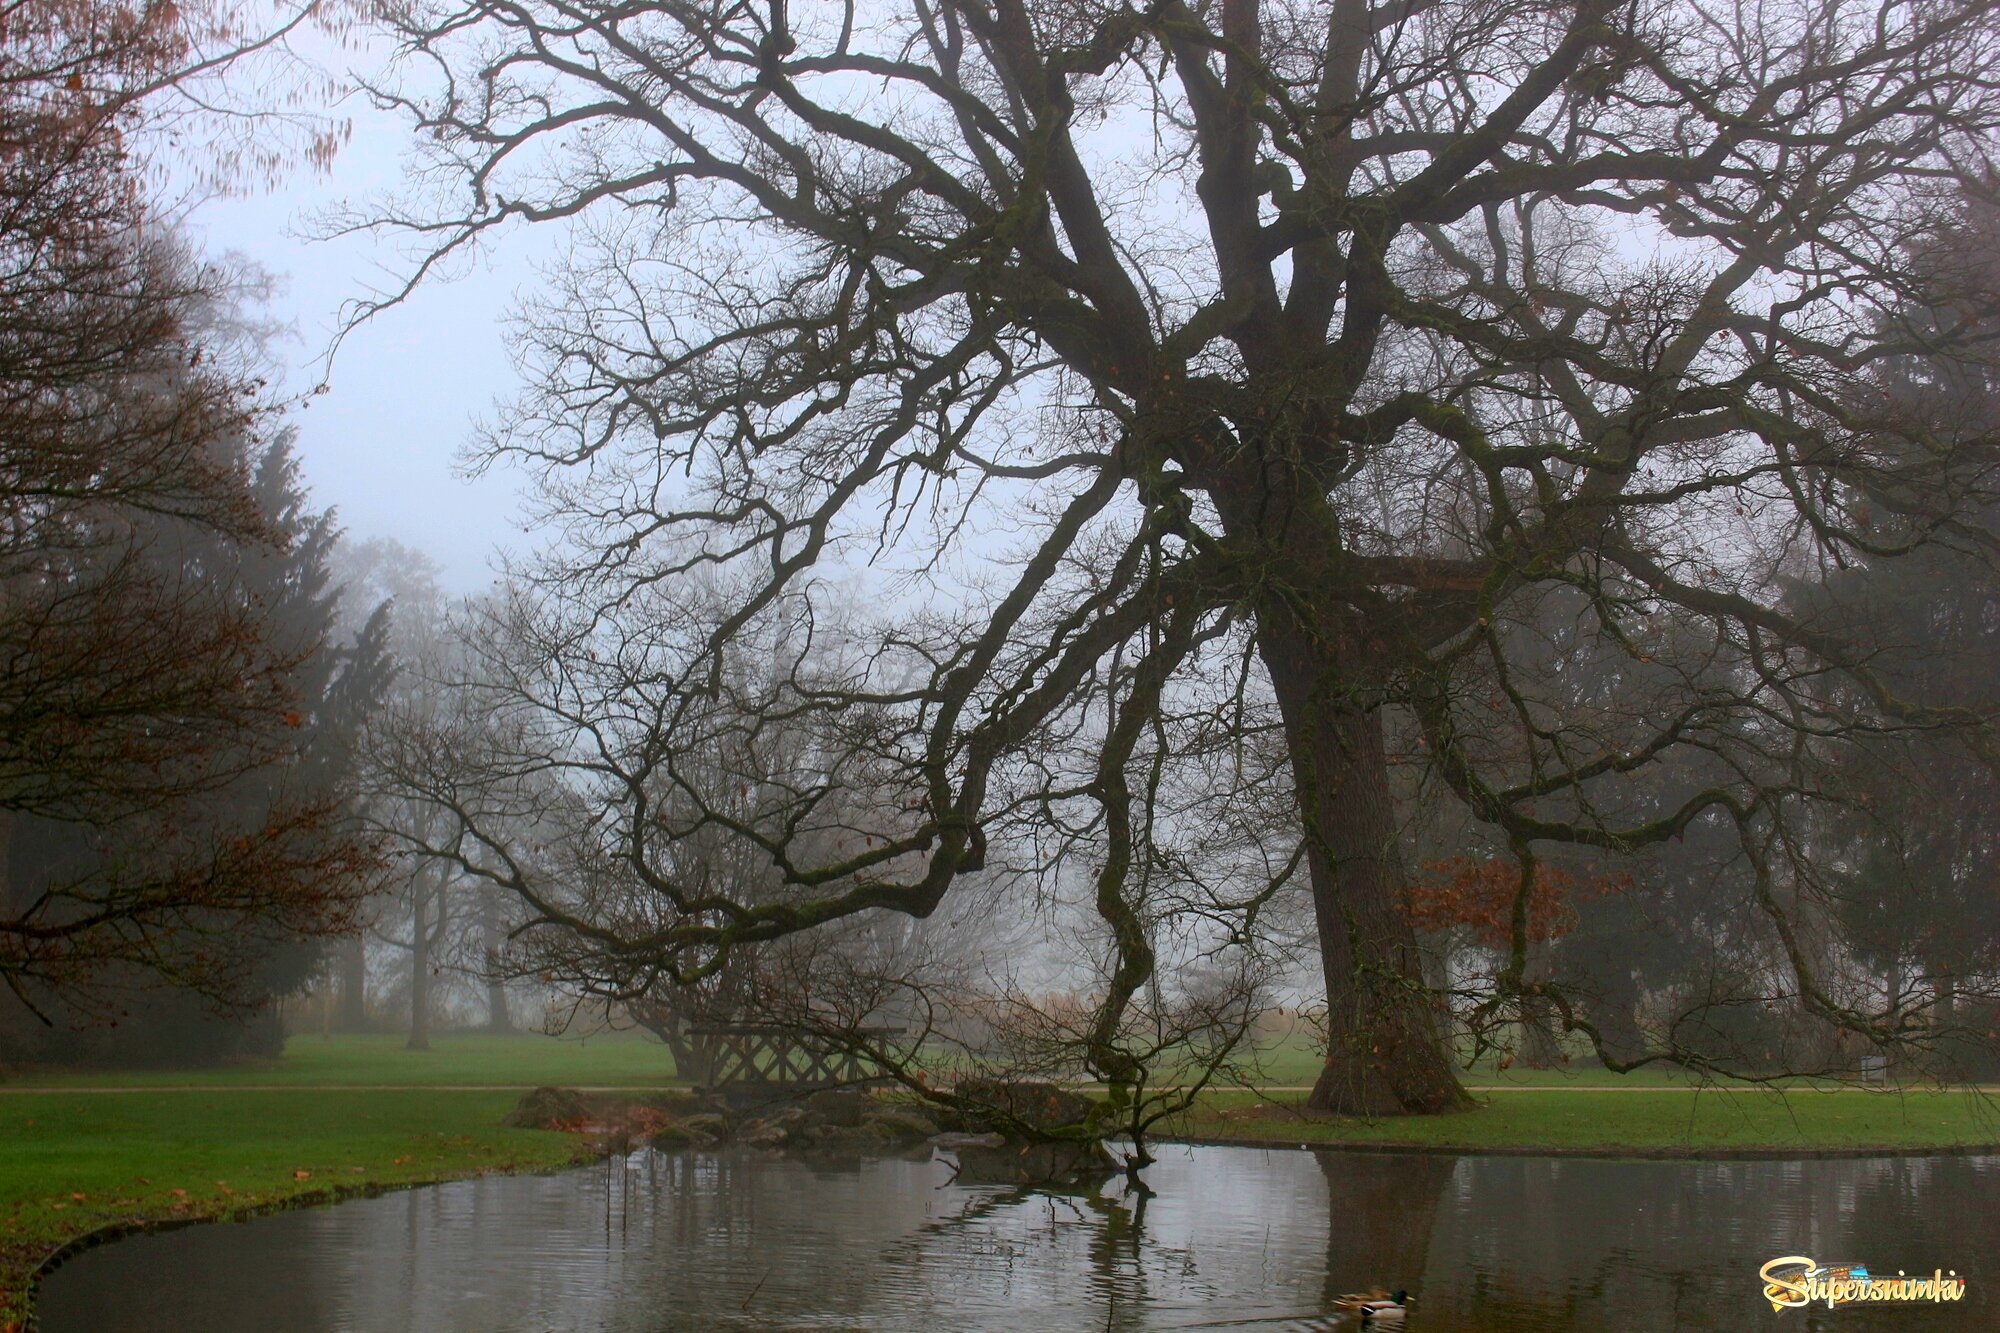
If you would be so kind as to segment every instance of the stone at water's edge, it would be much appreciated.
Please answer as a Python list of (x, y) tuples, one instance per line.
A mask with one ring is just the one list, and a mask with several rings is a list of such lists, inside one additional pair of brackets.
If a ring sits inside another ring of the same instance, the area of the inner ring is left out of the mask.
[(652, 1133), (649, 1140), (652, 1147), (665, 1151), (707, 1147), (717, 1142), (717, 1136), (708, 1133), (698, 1127), (690, 1126), (686, 1120), (678, 1121), (669, 1120), (658, 1126)]
[(863, 1125), (881, 1138), (899, 1142), (912, 1142), (931, 1139), (939, 1133), (939, 1127), (932, 1119), (920, 1112), (903, 1107), (885, 1107), (871, 1110)]
[(569, 1129), (591, 1119), (591, 1107), (583, 1095), (572, 1089), (544, 1086), (536, 1088), (522, 1098), (519, 1104), (500, 1121), (504, 1127), (539, 1129)]
[(706, 1112), (681, 1117), (673, 1123), (684, 1131), (712, 1140), (727, 1138), (732, 1130), (728, 1118), (718, 1113)]
[(827, 1089), (813, 1094), (803, 1101), (803, 1110), (828, 1125), (851, 1129), (861, 1123), (869, 1099), (858, 1089)]
[[(1094, 1184), (1110, 1177), (1118, 1168), (1102, 1142), (1073, 1140), (1033, 1141), (1017, 1136), (1021, 1126), (1039, 1136), (1083, 1125), (1094, 1105), (1092, 1098), (1048, 1082), (966, 1079), (955, 1086), (954, 1093), (969, 1104), (962, 1112), (967, 1119), (1000, 1130), (1001, 1134), (982, 1139), (967, 1135), (954, 1136), (952, 1149), (959, 1162), (958, 1180), (964, 1183), (1027, 1186)], [(992, 1108), (982, 1116), (981, 1108)]]
[(786, 1106), (754, 1119), (748, 1120), (737, 1127), (734, 1136), (737, 1142), (755, 1147), (774, 1148), (786, 1146), (816, 1123), (813, 1116), (801, 1106)]
[(859, 1096), (850, 1101), (827, 1102), (824, 1093), (797, 1106), (788, 1107), (739, 1124), (735, 1132), (736, 1142), (767, 1149), (807, 1150), (820, 1153), (865, 1154), (926, 1142), (937, 1133), (937, 1125), (927, 1117), (908, 1108), (880, 1105)]
[(935, 1120), (911, 1105), (881, 1100), (857, 1090), (827, 1090), (791, 1102), (762, 1104), (755, 1112), (726, 1113), (685, 1094), (664, 1095), (582, 1094), (573, 1089), (546, 1087), (529, 1092), (503, 1120), (509, 1126), (590, 1132), (603, 1150), (616, 1151), (636, 1141), (667, 1151), (706, 1148), (725, 1140), (768, 1151), (841, 1156), (900, 1155), (904, 1150), (927, 1144), (940, 1130)]
[[(1048, 1082), (964, 1079), (954, 1087), (955, 1094), (970, 1104), (965, 1114), (979, 1119), (979, 1107), (988, 1107), (1033, 1129), (1044, 1132), (1077, 1126), (1086, 1119), (1094, 1103), (1090, 1098)], [(1007, 1129), (1005, 1124), (996, 1124), (994, 1128)]]

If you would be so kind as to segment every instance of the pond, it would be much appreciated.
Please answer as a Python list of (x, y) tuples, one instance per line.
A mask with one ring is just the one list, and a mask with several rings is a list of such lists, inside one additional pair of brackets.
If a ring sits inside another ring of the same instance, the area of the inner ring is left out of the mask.
[[(84, 1253), (50, 1275), (40, 1297), (44, 1333), (110, 1333), (137, 1329), (453, 1331), (796, 1329), (833, 1330), (1337, 1329), (1332, 1297), (1378, 1284), (1416, 1293), (1407, 1328), (1436, 1330), (1915, 1329), (2000, 1327), (2000, 1157), (1697, 1162), (1409, 1155), (1165, 1146), (1144, 1197), (1122, 1183), (1066, 1195), (956, 1185), (945, 1159), (817, 1163), (751, 1153), (649, 1153), (555, 1176), (472, 1180), (232, 1224), (139, 1236)], [(1760, 1296), (1759, 1266), (1780, 1254), (1865, 1264), (1877, 1274), (1954, 1269), (1970, 1283), (1959, 1304), (1774, 1311)]]

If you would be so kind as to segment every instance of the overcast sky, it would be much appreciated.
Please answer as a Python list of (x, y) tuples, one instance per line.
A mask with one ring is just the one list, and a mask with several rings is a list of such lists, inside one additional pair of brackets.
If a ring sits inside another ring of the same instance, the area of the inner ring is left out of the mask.
[[(509, 392), (513, 378), (502, 341), (501, 321), (518, 291), (536, 278), (515, 237), (502, 264), (489, 264), (448, 283), (429, 282), (407, 305), (375, 319), (348, 338), (330, 369), (329, 392), (295, 415), (306, 476), (318, 505), (333, 505), (353, 538), (391, 537), (436, 557), (452, 593), (484, 587), (496, 548), (524, 546), (518, 535), (519, 477), (505, 474), (470, 480), (459, 474), (458, 457), (473, 423)], [(239, 251), (271, 271), (281, 283), (271, 314), (297, 332), (280, 348), (295, 392), (309, 389), (327, 369), (324, 358), (342, 303), (384, 286), (395, 253), (364, 237), (321, 242), (304, 239), (315, 213), (393, 190), (407, 133), (393, 118), (354, 107), (355, 135), (325, 175), (300, 167), (279, 193), (253, 198), (220, 198), (196, 205), (190, 221), (210, 252)]]

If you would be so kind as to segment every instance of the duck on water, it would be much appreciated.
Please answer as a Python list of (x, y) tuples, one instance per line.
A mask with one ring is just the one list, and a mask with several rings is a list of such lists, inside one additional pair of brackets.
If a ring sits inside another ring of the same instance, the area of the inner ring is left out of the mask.
[(1334, 1300), (1335, 1307), (1343, 1311), (1358, 1312), (1364, 1327), (1398, 1327), (1404, 1322), (1410, 1297), (1406, 1290), (1399, 1289), (1392, 1292), (1376, 1291), (1345, 1295)]

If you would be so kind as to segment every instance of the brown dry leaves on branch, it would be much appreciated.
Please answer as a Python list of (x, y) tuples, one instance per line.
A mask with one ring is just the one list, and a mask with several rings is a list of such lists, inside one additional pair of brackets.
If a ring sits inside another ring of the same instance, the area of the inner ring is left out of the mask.
[[(1420, 931), (1439, 932), (1462, 926), (1472, 928), (1482, 944), (1499, 950), (1511, 944), (1515, 908), (1523, 887), (1520, 864), (1503, 858), (1476, 860), (1463, 856), (1424, 863), (1404, 892), (1403, 900), (1412, 924)], [(1576, 904), (1629, 891), (1633, 877), (1627, 872), (1575, 875), (1562, 868), (1538, 865), (1526, 900), (1527, 937), (1534, 941), (1553, 941), (1568, 933), (1577, 924)]]

